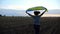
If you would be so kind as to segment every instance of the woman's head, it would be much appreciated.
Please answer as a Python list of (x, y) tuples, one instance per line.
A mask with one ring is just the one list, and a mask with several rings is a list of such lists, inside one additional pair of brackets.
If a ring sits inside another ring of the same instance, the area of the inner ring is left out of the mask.
[(38, 11), (34, 11), (34, 15), (36, 15), (36, 16), (40, 14), (40, 12)]

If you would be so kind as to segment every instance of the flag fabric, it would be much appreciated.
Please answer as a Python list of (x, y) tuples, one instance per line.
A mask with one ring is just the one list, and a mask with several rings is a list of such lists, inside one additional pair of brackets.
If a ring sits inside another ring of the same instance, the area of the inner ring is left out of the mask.
[(30, 11), (41, 10), (46, 10), (48, 12), (47, 8), (46, 8), (42, 6), (39, 6), (35, 7), (29, 8), (25, 11)]

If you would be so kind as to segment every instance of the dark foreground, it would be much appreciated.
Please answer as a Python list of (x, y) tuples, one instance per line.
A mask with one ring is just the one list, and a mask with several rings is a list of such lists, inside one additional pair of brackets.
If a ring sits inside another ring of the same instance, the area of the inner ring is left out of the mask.
[[(29, 17), (0, 17), (0, 34), (34, 34), (33, 23), (33, 19)], [(60, 17), (44, 17), (40, 18), (43, 19), (41, 21), (40, 34), (60, 34)]]

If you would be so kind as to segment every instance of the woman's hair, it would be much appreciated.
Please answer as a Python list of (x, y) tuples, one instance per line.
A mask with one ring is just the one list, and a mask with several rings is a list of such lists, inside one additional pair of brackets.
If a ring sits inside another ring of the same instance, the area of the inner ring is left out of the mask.
[(41, 13), (38, 11), (34, 11), (34, 15), (39, 15)]

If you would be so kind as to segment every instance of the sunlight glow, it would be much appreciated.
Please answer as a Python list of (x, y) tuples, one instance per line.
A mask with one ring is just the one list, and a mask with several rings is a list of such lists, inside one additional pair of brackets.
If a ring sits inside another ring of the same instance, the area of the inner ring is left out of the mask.
[(45, 14), (41, 17), (60, 17), (60, 14)]

